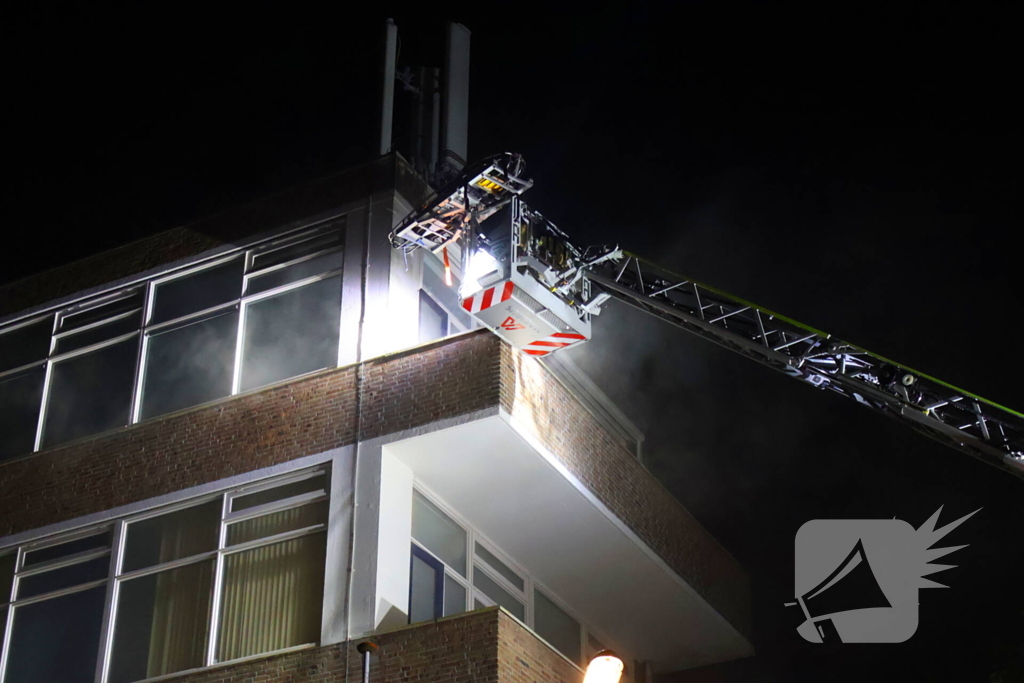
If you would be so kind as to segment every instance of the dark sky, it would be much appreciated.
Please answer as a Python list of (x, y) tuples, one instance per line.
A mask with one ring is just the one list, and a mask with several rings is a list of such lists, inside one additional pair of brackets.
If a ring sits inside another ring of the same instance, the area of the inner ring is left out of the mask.
[[(159, 11), (104, 13), (98, 9), (7, 11), (13, 40), (5, 41), (7, 233), (3, 280), (12, 280), (179, 224), (350, 164), (372, 145), (372, 85), (382, 21), (393, 15), (403, 37), (401, 64), (439, 64), (443, 19), (461, 20), (473, 31), (470, 156), (513, 150), (524, 153), (536, 185), (526, 199), (583, 244), (610, 242), (1018, 410), (1024, 408), (1019, 364), (1020, 274), (1021, 116), (1013, 14), (962, 7), (944, 14), (932, 4), (864, 7), (849, 3), (781, 9), (770, 3), (579, 4), (559, 15), (511, 3), (476, 3), (469, 9), (383, 7), (378, 11), (316, 15), (291, 7), (256, 16), (250, 8), (227, 17), (173, 5)], [(759, 680), (989, 680), (990, 672), (1024, 668), (1023, 483), (833, 395), (826, 395), (633, 312), (612, 307), (595, 322), (595, 341), (572, 354), (648, 433), (650, 468), (752, 573)], [(944, 522), (983, 508), (946, 541), (971, 545), (949, 559), (960, 566), (934, 577), (952, 588), (921, 591), (921, 627), (908, 643), (826, 649), (804, 643), (794, 631), (799, 619), (781, 604), (793, 599), (793, 536), (810, 518), (901, 518), (917, 527), (942, 504)]]

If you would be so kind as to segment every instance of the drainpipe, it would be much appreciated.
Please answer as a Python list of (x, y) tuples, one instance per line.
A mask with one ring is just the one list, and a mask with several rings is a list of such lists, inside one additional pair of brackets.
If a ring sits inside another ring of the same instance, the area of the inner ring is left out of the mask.
[(377, 644), (371, 641), (365, 641), (357, 645), (357, 651), (363, 655), (363, 683), (369, 683), (370, 679), (370, 666), (371, 654), (377, 651), (379, 647)]

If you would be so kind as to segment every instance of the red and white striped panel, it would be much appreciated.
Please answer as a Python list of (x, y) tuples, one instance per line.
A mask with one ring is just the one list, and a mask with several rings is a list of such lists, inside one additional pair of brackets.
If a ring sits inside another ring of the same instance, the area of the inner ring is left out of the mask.
[(511, 298), (514, 288), (514, 283), (510, 280), (484, 290), (463, 300), (462, 307), (470, 313), (477, 313), (507, 300)]
[(566, 347), (578, 342), (587, 339), (582, 335), (574, 333), (556, 333), (537, 341), (532, 342), (523, 348), (524, 353), (536, 356), (543, 356), (561, 348)]

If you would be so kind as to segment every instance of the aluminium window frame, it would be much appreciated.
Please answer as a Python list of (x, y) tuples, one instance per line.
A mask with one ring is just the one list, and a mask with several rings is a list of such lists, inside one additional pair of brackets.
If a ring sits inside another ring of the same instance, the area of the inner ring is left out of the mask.
[[(186, 566), (214, 560), (209, 608), (206, 622), (209, 627), (203, 662), (200, 667), (145, 679), (149, 681), (161, 680), (211, 668), (315, 646), (320, 640), (226, 661), (217, 661), (220, 611), (224, 580), (223, 563), (227, 556), (286, 541), (322, 533), (326, 544), (329, 521), (227, 546), (227, 530), (230, 524), (282, 511), (330, 500), (332, 470), (328, 463), (321, 463), (311, 467), (228, 488), (130, 514), (68, 532), (31, 540), (0, 549), (4, 555), (13, 548), (16, 558), (10, 596), (0, 603), (0, 609), (7, 609), (7, 616), (0, 640), (0, 683), (4, 683), (14, 624), (15, 608), (106, 585), (94, 676), (95, 683), (104, 683), (109, 679), (121, 585), (126, 581)], [(216, 549), (122, 573), (129, 525), (219, 500), (221, 505)], [(103, 556), (110, 554), (110, 564), (105, 578), (15, 601), (20, 578)], [(324, 476), (324, 489), (289, 497), (227, 516), (232, 501), (240, 495), (276, 488), (318, 476)], [(26, 553), (107, 532), (112, 536), (108, 547), (88, 550), (41, 563), (22, 572)]]
[[(440, 497), (419, 481), (415, 481), (413, 488), (447, 515), (466, 532), (467, 576), (463, 577), (414, 538), (410, 537), (411, 543), (434, 559), (444, 567), (444, 576), (451, 576), (467, 590), (466, 612), (474, 610), (477, 602), (488, 607), (497, 604), (473, 584), (473, 576), (478, 564), (485, 575), (525, 604), (526, 619), (522, 624), (566, 660), (582, 670), (589, 658), (588, 642), (591, 635), (603, 643), (613, 642), (601, 633), (591, 628), (556, 592), (537, 580), (519, 564), (513, 560), (492, 541), (470, 524)], [(580, 625), (580, 651), (583, 661), (574, 662), (535, 632), (534, 595), (537, 590)], [(524, 580), (524, 589), (520, 590), (475, 552), (475, 543), (479, 543)]]
[(443, 562), (427, 550), (416, 543), (412, 543), (410, 557), (409, 617), (411, 623), (412, 615), (412, 605), (413, 585), (412, 578), (416, 558), (435, 570), (433, 610), (433, 619), (444, 617), (444, 599), (445, 581), (448, 577), (448, 569)]
[[(15, 546), (16, 558), (13, 573), (10, 593), (0, 605), (0, 609), (6, 610), (4, 627), (0, 640), (0, 683), (5, 681), (13, 635), (15, 610), (18, 608), (75, 593), (94, 589), (110, 581), (110, 567), (107, 577), (55, 590), (25, 598), (18, 598), (20, 579), (24, 576), (30, 576), (95, 558), (80, 556), (89, 555), (101, 557), (109, 553), (113, 556), (113, 534), (110, 545), (105, 548), (86, 551), (69, 556), (41, 563), (26, 570), (24, 566), (26, 555), (31, 552), (87, 537), (104, 533), (113, 527), (108, 521), (69, 533), (31, 541)], [(106, 602), (104, 602), (104, 613), (101, 617), (101, 630), (106, 610)], [(0, 552), (10, 549), (5, 547)]]
[[(40, 401), (36, 407), (35, 428), (31, 451), (10, 456), (15, 459), (42, 450), (50, 397), (54, 364), (138, 337), (127, 422), (116, 429), (172, 414), (176, 411), (142, 419), (142, 407), (149, 342), (152, 335), (186, 326), (236, 306), (239, 311), (231, 394), (179, 410), (189, 410), (244, 393), (259, 391), (280, 382), (293, 381), (324, 368), (240, 392), (241, 353), (244, 341), (245, 307), (256, 301), (340, 275), (339, 296), (344, 297), (344, 261), (347, 250), (348, 212), (321, 219), (196, 262), (143, 278), (40, 312), (35, 312), (0, 327), (0, 335), (49, 320), (51, 328), (46, 354), (37, 360), (0, 372), (0, 384), (42, 368), (43, 381)], [(239, 294), (231, 301), (151, 325), (157, 286), (231, 262), (236, 259), (244, 260)], [(58, 341), (136, 314), (138, 309), (122, 312), (72, 330), (60, 330), (65, 318), (141, 293), (141, 320), (137, 329), (72, 351), (56, 353)], [(251, 295), (247, 294), (249, 279), (336, 251), (341, 253), (342, 263), (336, 268)], [(256, 271), (250, 271), (254, 257), (319, 239), (327, 239), (333, 232), (338, 234), (337, 243)], [(339, 334), (334, 367), (341, 366), (345, 346), (342, 314), (343, 302), (338, 311)], [(111, 431), (105, 430), (46, 447), (55, 447)]]

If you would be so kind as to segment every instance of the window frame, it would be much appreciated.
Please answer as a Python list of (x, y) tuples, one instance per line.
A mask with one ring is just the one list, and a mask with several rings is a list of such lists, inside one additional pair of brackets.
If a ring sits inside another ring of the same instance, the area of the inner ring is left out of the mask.
[[(427, 487), (417, 480), (412, 488), (440, 509), (466, 532), (467, 574), (465, 578), (410, 535), (411, 545), (444, 567), (444, 577), (451, 577), (465, 588), (467, 597), (466, 611), (473, 611), (477, 602), (488, 607), (495, 606), (495, 602), (474, 585), (473, 578), (480, 564), (480, 571), (517, 599), (524, 602), (526, 618), (521, 623), (567, 661), (582, 669), (591, 656), (588, 639), (592, 637), (604, 643), (612, 642), (601, 633), (591, 628), (556, 592), (537, 580), (519, 564), (513, 560), (492, 541), (476, 529)], [(536, 633), (534, 607), (535, 593), (539, 590), (551, 602), (575, 620), (580, 626), (580, 651), (583, 661), (574, 661)], [(496, 569), (476, 553), (477, 543), (524, 580), (524, 589), (520, 589), (510, 582)], [(442, 604), (442, 610), (435, 614), (443, 614), (443, 581), (442, 591), (438, 599)]]
[[(453, 317), (426, 289), (421, 286), (418, 291), (419, 292), (417, 330), (419, 343), (428, 343), (449, 337), (453, 334), (452, 329), (457, 323), (453, 321)], [(422, 322), (422, 308), (425, 304), (428, 307), (443, 320), (443, 325), (444, 331), (440, 337), (427, 340), (424, 340), (424, 331), (421, 326)]]
[(445, 564), (431, 553), (415, 543), (412, 543), (410, 557), (409, 618), (411, 623), (421, 623), (419, 622), (411, 622), (412, 616), (412, 609), (413, 583), (411, 579), (416, 559), (420, 560), (435, 570), (436, 576), (434, 584), (433, 619), (443, 618), (444, 614), (444, 605), (445, 581), (448, 569)]
[[(43, 447), (45, 426), (52, 390), (54, 365), (135, 338), (137, 342), (130, 390), (127, 423), (111, 429), (121, 428), (201, 406), (251, 391), (259, 391), (277, 382), (241, 392), (241, 355), (244, 341), (245, 311), (249, 304), (332, 277), (341, 276), (338, 293), (342, 300), (338, 312), (339, 330), (337, 352), (332, 367), (340, 367), (345, 347), (342, 313), (345, 292), (344, 279), (348, 231), (347, 214), (343, 213), (314, 222), (193, 263), (166, 271), (40, 312), (34, 313), (0, 326), (0, 335), (14, 332), (21, 328), (50, 321), (50, 332), (47, 350), (39, 359), (0, 372), (0, 383), (43, 367), (41, 396), (35, 412), (35, 427), (30, 452), (6, 454), (8, 460), (104, 433), (109, 429)], [(173, 330), (233, 308), (237, 308), (239, 317), (235, 340), (235, 354), (230, 394), (171, 412), (142, 418), (142, 408), (150, 338), (156, 334)], [(242, 274), (238, 293), (232, 300), (157, 323), (153, 322), (157, 287), (228, 263), (242, 258)], [(334, 252), (340, 252), (340, 262), (335, 268), (253, 294), (246, 293), (252, 278)], [(140, 313), (141, 319), (136, 329), (70, 351), (56, 352), (58, 342), (78, 334)], [(63, 319), (133, 296), (140, 296), (139, 306), (84, 325), (72, 330), (60, 330)], [(326, 242), (312, 251), (273, 265), (254, 270), (255, 257), (317, 240)], [(319, 370), (279, 380), (290, 381)]]
[[(298, 538), (322, 534), (326, 546), (329, 517), (325, 522), (227, 546), (227, 531), (230, 524), (282, 511), (331, 500), (331, 467), (327, 462), (309, 468), (240, 485), (141, 511), (68, 532), (31, 540), (0, 549), (0, 554), (16, 553), (10, 596), (0, 596), (0, 610), (6, 609), (5, 625), (0, 635), (0, 683), (5, 680), (16, 608), (64, 595), (106, 586), (94, 682), (104, 683), (109, 679), (114, 650), (114, 638), (121, 587), (124, 582), (178, 568), (212, 560), (214, 564), (211, 580), (210, 612), (207, 617), (208, 635), (202, 666), (142, 680), (150, 681), (250, 659), (316, 646), (320, 640), (226, 661), (217, 661), (220, 613), (224, 584), (224, 557)], [(221, 508), (218, 523), (217, 544), (215, 549), (126, 572), (122, 571), (129, 525), (219, 500)], [(27, 598), (16, 599), (20, 578), (108, 555), (111, 561), (105, 578)], [(290, 497), (230, 515), (231, 503), (238, 496), (279, 487), (320, 476), (324, 477), (323, 489)], [(31, 552), (106, 532), (112, 534), (107, 547), (88, 550), (40, 563), (24, 570), (25, 556)]]

